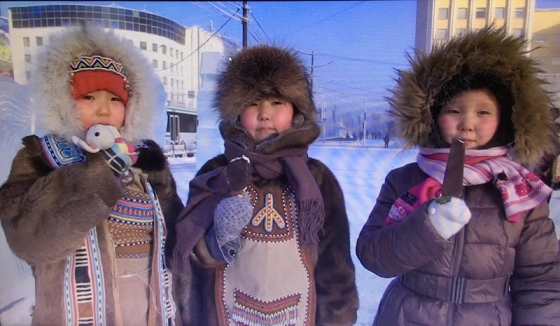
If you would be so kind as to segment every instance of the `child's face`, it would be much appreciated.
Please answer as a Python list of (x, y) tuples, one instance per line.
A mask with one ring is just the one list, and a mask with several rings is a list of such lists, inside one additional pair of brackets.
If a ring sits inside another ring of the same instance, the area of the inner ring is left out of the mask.
[(252, 138), (256, 141), (261, 141), (273, 134), (277, 134), (287, 130), (291, 127), (294, 111), (292, 103), (276, 98), (269, 98), (267, 99), (260, 99), (248, 104), (243, 110), (240, 115), (240, 121), (241, 125)]
[(472, 90), (461, 93), (443, 108), (438, 117), (438, 125), (440, 129), (443, 140), (447, 143), (451, 143), (456, 138), (465, 141), (465, 145), (467, 149), (476, 149), (488, 144), (493, 137), (497, 130), (499, 122), (499, 108), (496, 99), (487, 90)]
[(76, 100), (76, 107), (79, 112), (79, 118), (85, 131), (93, 125), (98, 124), (111, 125), (118, 129), (122, 127), (124, 123), (125, 113), (125, 105), (117, 95), (105, 90), (99, 90), (87, 94)]

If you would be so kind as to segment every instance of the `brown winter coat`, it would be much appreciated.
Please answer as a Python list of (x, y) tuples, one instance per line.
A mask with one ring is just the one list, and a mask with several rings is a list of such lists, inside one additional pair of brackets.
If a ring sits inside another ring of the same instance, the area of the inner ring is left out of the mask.
[[(310, 158), (307, 164), (318, 185), (323, 197), (325, 208), (325, 218), (324, 225), (319, 235), (319, 247), (314, 252), (307, 252), (312, 259), (312, 270), (315, 280), (316, 307), (312, 307), (311, 311), (315, 310), (315, 325), (353, 325), (357, 317), (358, 300), (355, 282), (354, 267), (350, 254), (349, 228), (342, 191), (332, 172), (320, 161)], [(191, 305), (188, 309), (190, 313), (184, 311), (184, 317), (193, 321), (192, 325), (217, 325), (215, 297), (216, 290), (215, 278), (216, 268), (223, 264), (213, 259), (207, 249), (203, 239), (198, 244), (192, 257), (193, 274), (192, 284), (182, 285), (183, 291), (191, 291)], [(226, 156), (221, 155), (206, 163), (197, 174), (201, 174), (227, 164)], [(177, 305), (184, 306), (188, 305), (185, 295), (176, 295), (177, 301), (185, 301)], [(278, 180), (264, 180), (267, 185), (278, 184)], [(266, 185), (259, 183), (259, 188)]]
[[(395, 277), (383, 296), (374, 324), (379, 325), (451, 325), (455, 326), (490, 325), (560, 325), (560, 262), (556, 260), (558, 248), (552, 220), (548, 218), (548, 209), (546, 201), (524, 214), (518, 224), (506, 220), (500, 193), (491, 183), (466, 187), (464, 191), (464, 199), (472, 214), (470, 222), (447, 242), (434, 229), (428, 218), (427, 203), (419, 207), (400, 223), (382, 227), (392, 205), (399, 196), (427, 177), (415, 162), (389, 172), (369, 218), (360, 234), (357, 244), (357, 256), (366, 268), (383, 277)], [(465, 281), (464, 296), (457, 291), (454, 301), (462, 304), (448, 302), (451, 295), (451, 286), (454, 281)], [(508, 293), (507, 282), (508, 275), (511, 288)]]
[[(94, 227), (97, 231), (104, 270), (106, 289), (116, 289), (114, 250), (107, 228), (106, 220), (111, 208), (123, 194), (122, 187), (100, 154), (88, 154), (86, 163), (76, 163), (53, 170), (44, 162), (36, 142), (36, 135), (23, 138), (24, 149), (20, 150), (14, 159), (8, 179), (0, 188), (0, 219), (10, 247), (16, 255), (26, 261), (32, 267), (36, 282), (36, 303), (33, 315), (33, 325), (64, 325), (65, 313), (62, 285), (66, 259), (82, 242), (87, 232)], [(157, 195), (166, 219), (168, 232), (173, 231), (176, 216), (183, 206), (175, 190), (176, 186), (161, 150), (153, 141), (147, 141), (148, 148), (140, 149), (139, 158), (135, 166), (148, 176), (148, 180)], [(121, 322), (118, 316), (118, 299), (112, 291), (107, 291), (106, 296), (106, 318), (108, 325), (117, 325)]]

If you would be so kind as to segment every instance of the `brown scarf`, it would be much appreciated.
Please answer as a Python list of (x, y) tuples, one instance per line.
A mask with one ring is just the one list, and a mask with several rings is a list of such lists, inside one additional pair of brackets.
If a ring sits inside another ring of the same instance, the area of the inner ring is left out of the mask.
[[(322, 228), (324, 220), (324, 207), (321, 193), (314, 178), (306, 164), (308, 158), (307, 153), (308, 147), (286, 148), (270, 154), (257, 153), (243, 148), (236, 143), (226, 140), (224, 154), (229, 162), (237, 158), (244, 156), (250, 159), (250, 168), (253, 181), (261, 179), (273, 179), (282, 175), (286, 175), (295, 192), (300, 212), (299, 223), (304, 247), (310, 248), (318, 245), (318, 232)], [(178, 238), (173, 255), (173, 272), (183, 273), (188, 270), (188, 258), (194, 247), (213, 222), (213, 213), (220, 200), (232, 195), (226, 179), (227, 165), (195, 177), (190, 183), (189, 199), (187, 205), (179, 215), (176, 227)]]

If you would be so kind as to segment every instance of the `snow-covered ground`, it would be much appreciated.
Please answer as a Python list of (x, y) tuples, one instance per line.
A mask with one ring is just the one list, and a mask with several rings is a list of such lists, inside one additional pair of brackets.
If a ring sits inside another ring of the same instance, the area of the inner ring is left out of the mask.
[[(395, 148), (395, 143), (391, 141), (390, 148), (383, 149), (383, 140), (367, 140), (365, 149), (360, 142), (319, 142), (310, 147), (309, 156), (323, 161), (333, 172), (337, 178), (343, 190), (350, 223), (352, 253), (356, 270), (357, 285), (359, 293), (360, 303), (357, 325), (363, 326), (371, 324), (383, 292), (391, 279), (381, 278), (363, 268), (355, 255), (355, 244), (360, 231), (374, 205), (381, 186), (387, 173), (392, 169), (414, 161), (418, 150), (403, 151), (399, 148)], [(170, 159), (171, 167), (176, 180), (180, 197), (185, 201), (188, 195), (188, 183), (194, 176), (196, 172), (196, 161), (192, 158)]]

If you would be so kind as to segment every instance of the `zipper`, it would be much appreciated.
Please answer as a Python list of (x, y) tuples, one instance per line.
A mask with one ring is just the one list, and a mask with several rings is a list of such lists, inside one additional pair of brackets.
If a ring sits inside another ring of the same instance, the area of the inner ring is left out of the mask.
[[(453, 252), (453, 258), (451, 268), (452, 272), (450, 276), (453, 280), (452, 285), (451, 297), (448, 302), (447, 325), (453, 325), (453, 317), (457, 301), (462, 302), (464, 294), (463, 287), (464, 289), (464, 279), (459, 277), (458, 274), (459, 269), (462, 258), (464, 248), (465, 230), (465, 225), (455, 236)], [(462, 289), (458, 292), (455, 292), (456, 289)]]

